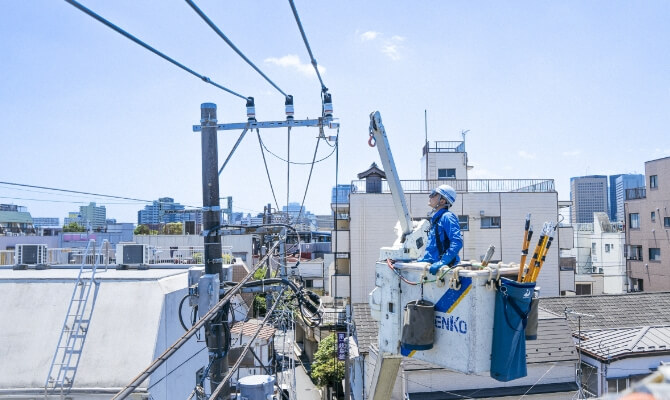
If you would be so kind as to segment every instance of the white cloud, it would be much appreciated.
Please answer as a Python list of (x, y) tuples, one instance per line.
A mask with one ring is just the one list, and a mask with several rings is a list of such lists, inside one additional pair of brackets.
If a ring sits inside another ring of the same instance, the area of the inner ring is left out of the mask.
[[(310, 63), (302, 63), (297, 55), (290, 54), (279, 58), (271, 57), (264, 60), (265, 63), (273, 64), (285, 68), (292, 68), (305, 75), (310, 76), (317, 77), (313, 67)], [(324, 74), (326, 69), (322, 66), (318, 64), (318, 67), (320, 74)]]
[(383, 53), (393, 60), (398, 60), (400, 59), (399, 46), (398, 46), (394, 44), (388, 43), (384, 45), (383, 44), (381, 51)]
[(375, 39), (381, 34), (378, 32), (372, 31), (369, 31), (365, 32), (360, 35), (360, 39), (363, 41), (370, 41)]
[(379, 43), (379, 51), (384, 54), (392, 60), (396, 61), (402, 59), (402, 52), (404, 48), (402, 44), (406, 40), (404, 36), (394, 35), (389, 38), (380, 32), (372, 31), (367, 31), (359, 35), (361, 41), (375, 41)]
[(581, 154), (581, 150), (575, 150), (571, 151), (563, 152), (562, 153), (563, 156), (572, 157), (577, 156)]
[(528, 153), (522, 150), (521, 150), (517, 152), (517, 155), (522, 158), (531, 160), (536, 159), (536, 155)]

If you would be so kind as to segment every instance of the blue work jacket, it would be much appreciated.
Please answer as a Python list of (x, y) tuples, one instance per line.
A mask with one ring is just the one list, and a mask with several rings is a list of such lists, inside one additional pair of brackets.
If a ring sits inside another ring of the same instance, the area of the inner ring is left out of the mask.
[[(463, 243), (458, 217), (448, 210), (443, 208), (437, 211), (431, 219), (431, 227), (428, 233), (428, 243), (424, 255), (416, 261), (434, 263), (439, 261), (445, 265), (454, 265), (460, 262), (460, 258), (458, 254), (462, 247)], [(435, 235), (437, 231), (440, 242), (438, 245)], [(440, 255), (440, 247), (443, 251)]]

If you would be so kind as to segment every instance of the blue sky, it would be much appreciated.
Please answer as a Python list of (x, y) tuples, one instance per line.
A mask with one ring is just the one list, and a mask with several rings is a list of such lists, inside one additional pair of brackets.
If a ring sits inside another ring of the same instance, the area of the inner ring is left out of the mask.
[[(468, 128), (467, 145), (473, 178), (554, 178), (560, 199), (569, 199), (569, 177), (593, 174), (644, 173), (644, 161), (670, 155), (667, 128), (670, 124), (670, 3), (663, 1), (421, 1), (294, 1), (326, 85), (332, 94), (335, 116), (341, 118), (338, 182), (348, 183), (380, 158), (366, 143), (370, 111), (381, 111), (401, 179), (419, 179), (421, 150), (424, 139), (424, 109), (428, 112), (428, 140), (461, 140), (460, 131)], [(142, 48), (63, 1), (38, 0), (3, 4), (0, 20), (0, 181), (12, 182), (152, 200), (166, 195), (185, 205), (202, 205), (200, 139), (191, 126), (199, 123), (201, 102), (217, 103), (220, 123), (246, 121), (245, 101), (205, 83)], [(283, 97), (235, 53), (182, 1), (86, 1), (82, 4), (190, 68), (243, 95), (255, 97), (258, 120), (284, 119)], [(296, 119), (320, 115), (319, 85), (287, 0), (235, 2), (201, 0), (197, 3), (230, 39), (285, 92), (294, 96)], [(221, 195), (233, 195), (235, 211), (257, 212), (273, 201), (256, 136), (249, 133), (220, 177)], [(21, 190), (0, 184), (0, 202), (26, 205), (33, 216), (64, 216), (90, 200), (107, 206), (109, 217), (133, 223), (142, 203)], [(336, 182), (334, 156), (315, 166), (305, 205), (316, 214), (329, 213), (330, 190)], [(312, 160), (317, 130), (295, 128), (291, 134), (291, 159), (300, 163)], [(279, 206), (286, 203), (287, 165), (266, 153)], [(289, 200), (301, 202), (310, 167), (292, 165)], [(268, 148), (283, 158), (287, 152), (287, 131), (275, 129), (260, 132)], [(222, 163), (240, 133), (219, 132), (219, 158)], [(318, 158), (328, 155), (330, 148), (320, 145)]]

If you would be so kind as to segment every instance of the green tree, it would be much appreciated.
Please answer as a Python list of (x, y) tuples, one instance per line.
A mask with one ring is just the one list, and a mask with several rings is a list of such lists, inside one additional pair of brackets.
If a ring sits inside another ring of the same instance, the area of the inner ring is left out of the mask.
[(136, 235), (148, 235), (150, 234), (150, 230), (148, 226), (143, 224), (139, 225), (135, 228), (134, 233)]
[(86, 228), (83, 226), (75, 222), (70, 222), (69, 224), (64, 226), (63, 228), (63, 232), (86, 232)]
[(161, 227), (161, 234), (170, 235), (178, 235), (182, 234), (183, 230), (183, 226), (181, 222), (177, 222), (179, 223), (168, 223)]
[(337, 342), (335, 334), (331, 334), (320, 342), (312, 364), (311, 376), (317, 386), (338, 385), (344, 377), (345, 370), (344, 361), (337, 361)]

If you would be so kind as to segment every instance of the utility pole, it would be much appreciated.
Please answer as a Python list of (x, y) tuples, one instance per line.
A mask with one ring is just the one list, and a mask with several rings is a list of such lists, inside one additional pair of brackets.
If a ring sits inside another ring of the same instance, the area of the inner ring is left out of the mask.
[[(205, 273), (203, 277), (210, 282), (210, 290), (214, 290), (217, 304), (219, 297), (219, 282), (223, 281), (222, 270), (222, 256), (221, 239), (219, 234), (220, 218), (218, 159), (217, 130), (217, 117), (216, 104), (204, 102), (201, 106), (201, 125), (202, 129), (201, 140), (202, 164), (203, 212), (204, 253)], [(227, 314), (228, 308), (224, 307), (222, 311), (205, 324), (206, 341), (209, 352), (209, 375), (211, 391), (214, 392), (228, 371), (228, 358), (224, 351), (223, 334), (224, 324), (227, 324)], [(218, 399), (228, 399), (230, 392), (230, 388), (228, 382), (223, 389)], [(204, 290), (208, 286), (198, 284), (200, 289)], [(201, 316), (209, 310), (202, 310)], [(205, 293), (199, 295), (204, 298)]]

